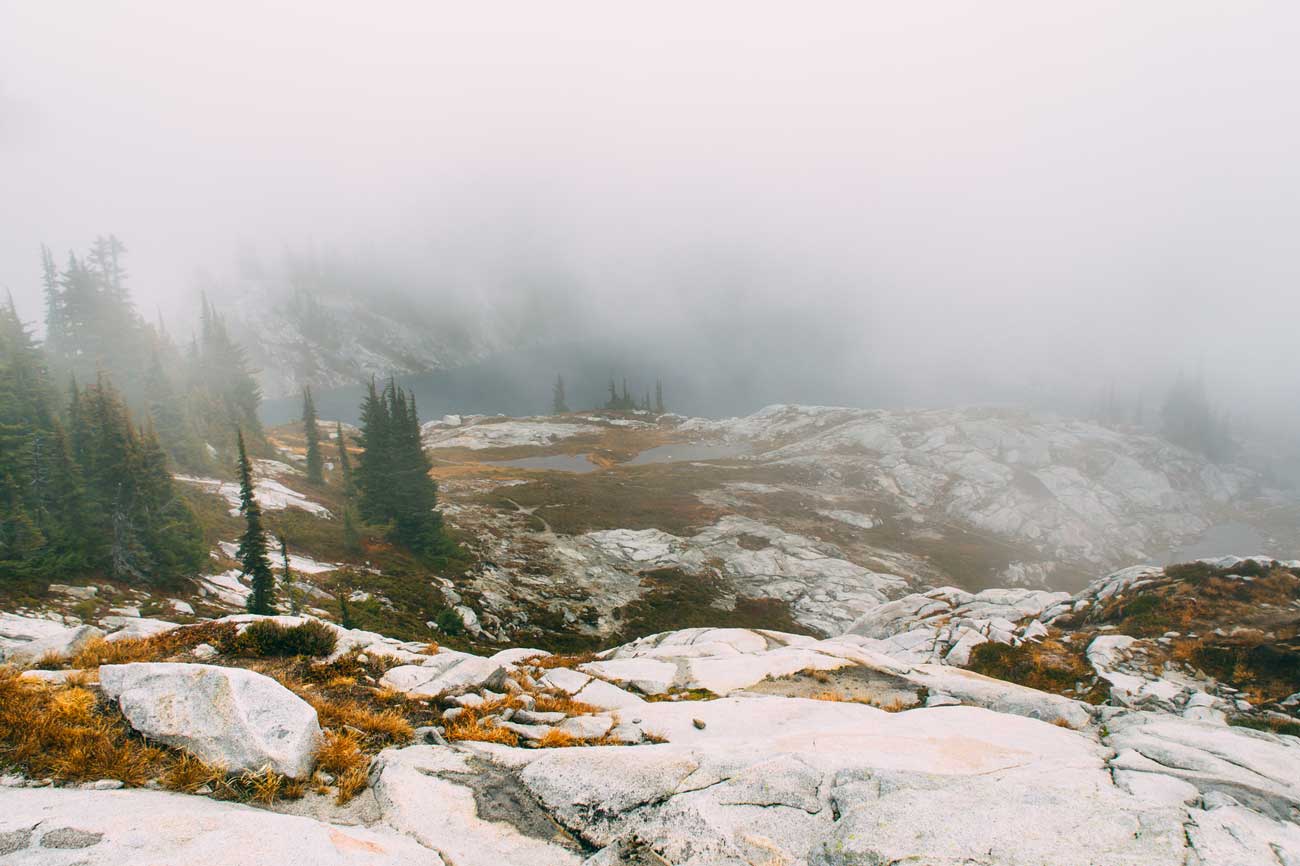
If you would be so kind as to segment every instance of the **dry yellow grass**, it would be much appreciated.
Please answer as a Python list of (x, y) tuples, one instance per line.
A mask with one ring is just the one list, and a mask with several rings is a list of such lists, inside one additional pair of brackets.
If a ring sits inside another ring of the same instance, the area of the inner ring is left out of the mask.
[(380, 703), (387, 704), (403, 702), (406, 698), (406, 694), (398, 690), (387, 687), (381, 687), (374, 690), (373, 695), (373, 699)]
[(131, 736), (125, 721), (100, 709), (93, 693), (81, 686), (52, 686), (42, 683), (21, 680), (14, 668), (0, 668), (0, 761), (12, 765), (32, 777), (47, 777), (76, 782), (104, 779), (117, 779), (129, 785), (139, 785), (152, 778), (168, 756), (163, 750), (149, 746)]
[(601, 708), (575, 700), (570, 695), (538, 693), (533, 695), (535, 702), (535, 710), (539, 712), (562, 712), (571, 716), (576, 715), (593, 714), (601, 712)]
[(320, 723), (323, 727), (332, 728), (353, 727), (386, 743), (408, 743), (413, 738), (413, 729), (406, 717), (396, 710), (375, 711), (357, 700), (348, 698), (337, 699), (306, 693), (302, 690), (297, 690), (317, 711)]
[(358, 682), (356, 676), (338, 675), (329, 678), (323, 684), (326, 689), (340, 689), (352, 686)]
[(171, 790), (187, 793), (194, 793), (205, 786), (210, 786), (214, 789), (227, 775), (224, 768), (208, 764), (193, 756), (183, 752), (161, 776), (160, 780), (165, 787)]
[(535, 657), (528, 660), (527, 664), (544, 669), (551, 669), (560, 667), (575, 668), (579, 665), (597, 660), (596, 654), (591, 652), (576, 654), (557, 654)]
[(151, 746), (134, 734), (113, 707), (100, 703), (93, 692), (79, 685), (57, 685), (21, 680), (14, 668), (0, 668), (0, 763), (15, 768), (30, 777), (75, 782), (116, 779), (134, 788), (156, 778), (168, 789), (190, 793), (207, 790), (220, 799), (267, 802), (301, 794), (303, 787), (273, 772), (247, 773), (231, 778), (222, 768), (212, 766), (182, 751)]
[(368, 760), (361, 750), (361, 745), (356, 736), (350, 733), (339, 733), (331, 731), (325, 734), (325, 741), (317, 755), (318, 768), (326, 772), (339, 776), (351, 769), (363, 768), (368, 764)]
[(111, 642), (98, 638), (90, 642), (69, 660), (70, 667), (81, 669), (93, 669), (105, 664), (123, 664), (155, 660), (163, 656), (158, 647), (146, 639), (127, 639)]
[(536, 745), (541, 748), (565, 748), (580, 745), (584, 742), (576, 737), (558, 729), (552, 728), (537, 741)]
[(354, 768), (346, 771), (337, 781), (336, 803), (343, 806), (368, 786), (368, 777), (364, 768)]

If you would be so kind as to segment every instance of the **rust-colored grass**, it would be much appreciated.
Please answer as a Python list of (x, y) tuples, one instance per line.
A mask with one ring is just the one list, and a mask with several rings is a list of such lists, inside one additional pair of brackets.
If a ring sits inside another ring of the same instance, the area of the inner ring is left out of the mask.
[(553, 727), (536, 742), (536, 746), (540, 748), (563, 748), (572, 747), (583, 744), (582, 740), (570, 734)]
[(365, 768), (352, 768), (343, 773), (337, 782), (336, 804), (345, 805), (366, 787), (368, 783), (368, 777)]
[(601, 709), (589, 704), (575, 700), (570, 696), (562, 694), (537, 693), (533, 696), (535, 700), (535, 710), (539, 712), (563, 712), (569, 716), (601, 713)]
[(407, 718), (398, 711), (391, 709), (376, 711), (358, 700), (349, 698), (335, 699), (308, 692), (302, 695), (317, 711), (320, 723), (323, 727), (332, 728), (352, 727), (385, 744), (399, 744), (409, 742), (413, 737), (413, 729)]
[(528, 660), (527, 664), (546, 670), (562, 667), (569, 668), (575, 668), (579, 665), (598, 660), (596, 654), (592, 652), (573, 654), (557, 654), (535, 657)]
[(91, 669), (107, 664), (125, 664), (134, 662), (153, 661), (164, 657), (159, 648), (148, 639), (124, 639), (112, 642), (98, 638), (91, 641), (72, 657), (69, 661), (70, 666), (77, 669)]
[(224, 768), (206, 763), (195, 757), (186, 753), (181, 753), (177, 760), (170, 765), (160, 778), (161, 783), (168, 789), (185, 793), (194, 793), (207, 786), (214, 790), (227, 775)]
[(325, 741), (317, 755), (318, 768), (339, 777), (351, 769), (367, 767), (368, 759), (362, 751), (359, 739), (350, 732), (339, 733), (332, 731), (325, 734)]
[(0, 763), (8, 764), (35, 778), (49, 777), (72, 782), (117, 779), (129, 785), (140, 785), (154, 776), (167, 757), (167, 753), (130, 736), (130, 729), (120, 717), (100, 707), (94, 694), (81, 686), (54, 686), (20, 679), (15, 668), (0, 668)]

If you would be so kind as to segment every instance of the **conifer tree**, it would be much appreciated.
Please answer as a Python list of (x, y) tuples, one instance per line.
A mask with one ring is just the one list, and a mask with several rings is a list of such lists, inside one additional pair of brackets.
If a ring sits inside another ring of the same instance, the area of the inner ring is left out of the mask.
[(556, 381), (553, 387), (552, 414), (556, 415), (568, 413), (570, 410), (566, 402), (565, 387), (564, 381), (561, 375), (557, 375)]
[(655, 389), (655, 412), (658, 414), (665, 414), (666, 410), (663, 400), (663, 394), (662, 381), (657, 379)]
[(242, 574), (249, 576), (251, 581), (251, 592), (248, 599), (248, 609), (250, 613), (267, 615), (274, 614), (274, 579), (267, 553), (267, 543), (266, 534), (261, 522), (262, 514), (254, 492), (251, 465), (247, 455), (243, 434), (241, 429), (237, 432), (238, 468), (240, 483), (240, 512), (245, 521), (245, 530), (241, 536), (236, 558), (240, 564)]
[(281, 534), (278, 538), (280, 547), (283, 574), (282, 578), (285, 594), (289, 601), (291, 614), (299, 614), (300, 606), (294, 585), (285, 536)]
[(306, 468), (307, 480), (314, 484), (324, 484), (323, 461), (320, 449), (320, 437), (314, 403), (309, 386), (303, 388), (303, 411), (302, 416), (306, 449)]
[(344, 431), (340, 422), (336, 422), (336, 440), (338, 448), (338, 459), (344, 495), (349, 502), (355, 497), (356, 489), (352, 471), (350, 456), (348, 452)]
[(440, 514), (436, 511), (437, 485), (429, 476), (432, 466), (423, 448), (415, 398), (391, 382), (380, 392), (372, 379), (362, 409), (362, 432), (360, 438), (363, 449), (357, 472), (361, 516), (371, 523), (388, 525), (388, 538), (422, 555), (432, 556), (446, 552), (449, 544), (443, 532)]

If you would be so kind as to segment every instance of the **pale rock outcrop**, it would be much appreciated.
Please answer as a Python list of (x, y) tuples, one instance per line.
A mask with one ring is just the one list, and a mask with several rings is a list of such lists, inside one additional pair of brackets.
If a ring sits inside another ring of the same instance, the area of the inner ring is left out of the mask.
[(65, 789), (0, 789), (0, 857), (4, 862), (34, 866), (123, 866), (283, 866), (296, 863), (317, 866), (443, 866), (442, 859), (404, 834), (385, 829), (337, 825), (184, 794), (136, 790), (88, 791)]
[(1195, 786), (1204, 795), (1214, 792), (1225, 794), (1254, 809), (1284, 820), (1300, 814), (1300, 738), (1183, 719), (1164, 713), (1137, 712), (1124, 714), (1108, 721), (1107, 743), (1118, 752), (1112, 765), (1124, 769), (1165, 774)]
[(100, 619), (100, 625), (110, 631), (105, 639), (109, 642), (115, 642), (120, 640), (148, 638), (175, 629), (179, 624), (162, 620), (149, 618), (118, 616), (107, 616)]
[(445, 650), (417, 665), (402, 665), (388, 670), (380, 680), (382, 685), (413, 695), (424, 696), (461, 692), (484, 687), (500, 688), (508, 671), (508, 667), (490, 659), (459, 652)]
[(105, 695), (118, 701), (123, 714), (134, 729), (151, 739), (187, 750), (204, 761), (231, 770), (258, 770), (268, 767), (287, 776), (301, 778), (310, 774), (322, 737), (315, 709), (271, 678), (247, 670), (197, 664), (135, 663), (100, 666), (100, 684)]
[[(55, 628), (47, 628), (42, 624), (32, 623), (25, 632), (19, 633), (19, 624), (10, 619), (8, 623), (12, 634), (20, 634), (19, 638), (7, 638), (4, 643), (0, 643), (0, 661), (20, 666), (35, 664), (47, 656), (65, 659), (74, 655), (93, 641), (105, 637), (103, 629), (87, 625), (66, 627), (51, 623)], [(22, 639), (30, 634), (32, 639)]]

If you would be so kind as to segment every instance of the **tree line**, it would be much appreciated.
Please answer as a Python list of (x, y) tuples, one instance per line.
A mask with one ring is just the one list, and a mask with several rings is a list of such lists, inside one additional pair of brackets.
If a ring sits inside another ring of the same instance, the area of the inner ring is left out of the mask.
[[(629, 391), (626, 377), (622, 381), (621, 393), (612, 376), (608, 384), (608, 398), (600, 408), (612, 411), (642, 411), (663, 414), (667, 411), (664, 402), (662, 381), (656, 380), (653, 403), (650, 390), (646, 391), (642, 400), (638, 402)], [(551, 415), (565, 414), (572, 411), (567, 403), (566, 386), (562, 375), (557, 375), (556, 380), (552, 387)]]

